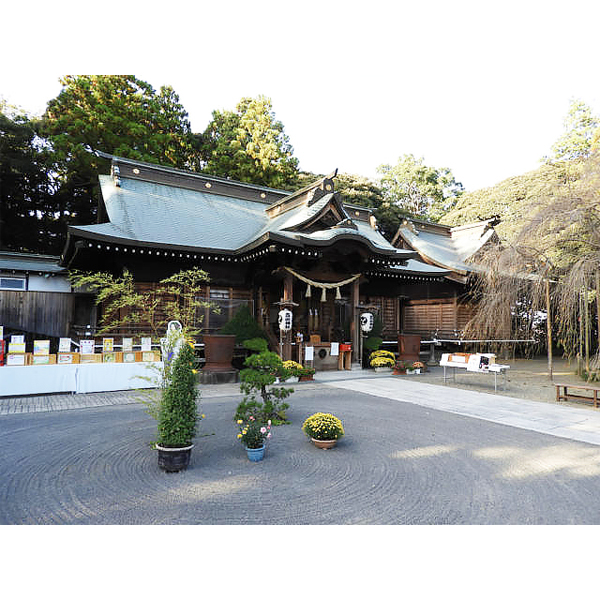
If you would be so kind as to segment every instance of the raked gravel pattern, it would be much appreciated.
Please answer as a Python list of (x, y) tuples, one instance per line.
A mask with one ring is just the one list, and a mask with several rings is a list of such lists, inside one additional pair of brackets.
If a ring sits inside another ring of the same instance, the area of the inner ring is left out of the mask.
[[(290, 425), (277, 427), (263, 462), (250, 463), (236, 437), (237, 429), (232, 417), (240, 397), (235, 386), (209, 390), (202, 399), (201, 411), (205, 414), (188, 471), (168, 475), (158, 469), (156, 454), (151, 445), (156, 429), (155, 423), (131, 397), (112, 405), (0, 416), (0, 524), (563, 524), (600, 524), (600, 447), (387, 398), (316, 384), (305, 387), (299, 386), (290, 398)], [(304, 418), (317, 411), (333, 412), (343, 420), (347, 434), (333, 450), (316, 449), (300, 430)]]

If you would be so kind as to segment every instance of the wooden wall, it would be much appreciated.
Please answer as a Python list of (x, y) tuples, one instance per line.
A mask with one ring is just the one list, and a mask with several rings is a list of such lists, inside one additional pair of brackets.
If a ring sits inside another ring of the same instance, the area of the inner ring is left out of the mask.
[(1, 290), (0, 295), (0, 324), (7, 328), (56, 337), (68, 337), (73, 316), (74, 296), (66, 293), (53, 292), (15, 291)]
[(406, 332), (420, 332), (430, 334), (436, 331), (448, 335), (456, 331), (461, 331), (474, 314), (475, 308), (472, 304), (460, 302), (455, 298), (449, 299), (408, 300), (403, 306), (402, 329)]

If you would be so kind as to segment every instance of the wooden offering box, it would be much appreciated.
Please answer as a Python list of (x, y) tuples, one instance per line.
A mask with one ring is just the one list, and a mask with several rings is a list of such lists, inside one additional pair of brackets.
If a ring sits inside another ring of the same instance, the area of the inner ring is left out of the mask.
[(136, 362), (161, 362), (161, 353), (158, 351), (144, 351), (142, 352), (136, 352)]
[(48, 354), (44, 355), (32, 355), (32, 365), (55, 365), (57, 361), (56, 354)]
[(8, 353), (6, 356), (6, 366), (22, 366), (31, 365), (32, 361), (32, 353), (22, 353)]
[(101, 363), (102, 361), (102, 354), (97, 353), (99, 354), (80, 354), (80, 364)]
[(123, 362), (123, 352), (102, 352), (102, 363), (119, 363)]
[(64, 364), (80, 364), (80, 354), (78, 353), (64, 352), (66, 353), (58, 353), (57, 358), (57, 364), (61, 365)]

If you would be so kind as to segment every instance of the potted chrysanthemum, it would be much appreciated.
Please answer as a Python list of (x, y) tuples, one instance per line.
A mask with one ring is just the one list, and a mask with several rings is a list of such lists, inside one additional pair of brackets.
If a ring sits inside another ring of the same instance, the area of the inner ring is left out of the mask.
[(379, 351), (372, 352), (369, 358), (370, 366), (374, 368), (376, 372), (390, 372), (392, 368), (395, 364), (395, 356), (392, 352), (384, 350), (377, 350)]
[(245, 447), (250, 461), (257, 462), (264, 458), (266, 443), (271, 437), (271, 420), (264, 423), (252, 416), (250, 416), (247, 421), (240, 419), (236, 420), (240, 431), (236, 436)]
[(314, 379), (315, 369), (310, 367), (305, 367), (299, 363), (293, 360), (283, 361), (284, 368), (288, 370), (291, 375), (291, 382), (294, 382), (292, 378), (297, 378), (298, 381), (309, 381)]
[(320, 448), (329, 449), (336, 445), (337, 441), (345, 434), (343, 425), (340, 419), (329, 413), (324, 413), (320, 412), (312, 415), (305, 420), (302, 426), (304, 433), (312, 440), (316, 447)]

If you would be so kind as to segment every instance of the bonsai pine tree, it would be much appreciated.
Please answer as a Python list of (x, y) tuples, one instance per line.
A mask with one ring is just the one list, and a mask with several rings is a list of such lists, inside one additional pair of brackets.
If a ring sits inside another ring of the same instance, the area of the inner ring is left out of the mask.
[(158, 412), (158, 445), (167, 448), (185, 447), (190, 445), (195, 435), (198, 417), (197, 404), (198, 392), (196, 388), (196, 377), (194, 371), (194, 354), (190, 344), (184, 343), (174, 361), (167, 387), (163, 390), (162, 397)]
[(278, 377), (284, 379), (291, 375), (290, 371), (285, 368), (281, 359), (275, 352), (263, 351), (257, 354), (253, 354), (246, 358), (244, 363), (247, 368), (243, 369), (240, 373), (241, 384), (240, 389), (244, 394), (244, 398), (237, 408), (235, 419), (247, 420), (251, 416), (265, 422), (270, 419), (276, 424), (287, 423), (285, 412), (290, 405), (282, 401), (294, 391), (292, 388), (272, 387)]

